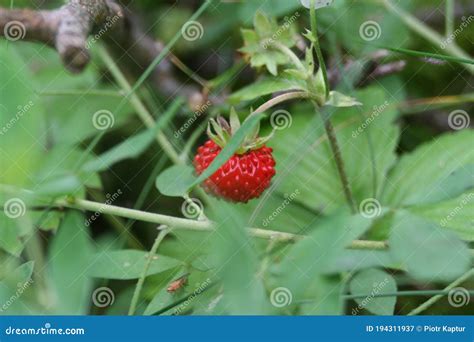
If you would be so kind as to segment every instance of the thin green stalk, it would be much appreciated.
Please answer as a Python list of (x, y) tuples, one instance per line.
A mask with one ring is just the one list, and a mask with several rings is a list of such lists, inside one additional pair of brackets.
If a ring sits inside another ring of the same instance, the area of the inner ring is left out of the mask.
[[(391, 12), (396, 15), (410, 28), (424, 38), (429, 41), (433, 44), (441, 48), (443, 46), (446, 52), (452, 56), (467, 59), (473, 59), (454, 42), (447, 44), (445, 38), (419, 20), (419, 19), (407, 12), (393, 4), (392, 4), (390, 0), (383, 0), (385, 7)], [(460, 64), (473, 75), (474, 73), (474, 66), (469, 64)]]
[[(149, 128), (155, 127), (155, 121), (153, 117), (136, 94), (135, 94), (127, 80), (113, 59), (104, 47), (100, 46), (98, 52), (100, 56), (119, 85), (123, 90), (129, 94), (130, 103), (134, 108), (142, 121)], [(162, 132), (157, 132), (156, 139), (164, 151), (175, 164), (182, 165), (183, 163), (173, 146)]]
[(446, 37), (448, 37), (452, 35), (454, 30), (454, 0), (445, 0), (445, 33)]
[(317, 57), (319, 66), (321, 70), (325, 86), (325, 91), (326, 99), (329, 95), (330, 88), (327, 74), (327, 70), (320, 46), (319, 40), (317, 32), (317, 24), (315, 8), (315, 1), (311, 0), (310, 13), (310, 21), (311, 29), (313, 36), (315, 40), (314, 43), (314, 47)]
[(301, 72), (306, 73), (307, 71), (305, 67), (296, 54), (290, 49), (286, 46), (276, 41), (271, 43), (272, 46), (277, 49), (284, 54), (289, 57), (291, 61)]
[[(91, 211), (99, 211), (104, 214), (109, 215), (114, 215), (135, 220), (165, 225), (173, 228), (173, 230), (187, 230), (207, 232), (212, 232), (215, 228), (215, 223), (211, 221), (207, 220), (200, 221), (147, 212), (133, 209), (126, 208), (80, 199), (70, 199), (68, 200), (56, 201), (56, 206), (63, 207), (73, 208)], [(290, 233), (263, 229), (259, 228), (247, 228), (248, 233), (253, 237), (271, 240), (275, 240), (279, 242), (286, 242), (295, 241), (304, 238), (304, 236)], [(387, 248), (386, 242), (382, 241), (372, 241), (356, 240), (348, 247), (354, 249), (359, 249), (382, 250)]]
[(164, 228), (158, 233), (157, 237), (154, 242), (147, 257), (142, 273), (140, 277), (137, 282), (134, 292), (129, 310), (128, 315), (134, 315), (135, 313), (138, 302), (143, 286), (146, 277), (150, 266), (153, 259), (157, 251), (159, 246), (167, 234), (168, 234), (169, 230), (168, 228)]
[(96, 96), (123, 97), (124, 93), (120, 91), (93, 89), (95, 90), (80, 90), (73, 89), (69, 90), (61, 90), (39, 91), (37, 95), (54, 96)]
[(358, 212), (356, 203), (354, 199), (347, 175), (345, 171), (345, 165), (343, 160), (335, 131), (330, 119), (324, 111), (319, 111), (316, 103), (314, 103), (315, 110), (320, 112), (331, 149), (343, 190), (348, 204), (353, 214)]
[[(421, 313), (430, 307), (442, 298), (444, 294), (440, 294), (430, 298), (430, 299), (423, 303), (419, 306), (408, 313), (407, 315), (411, 316), (412, 315), (417, 315)], [(447, 287), (443, 290), (449, 294), (449, 291), (456, 287), (473, 276), (474, 276), (474, 268), (473, 268), (455, 280), (447, 286)]]

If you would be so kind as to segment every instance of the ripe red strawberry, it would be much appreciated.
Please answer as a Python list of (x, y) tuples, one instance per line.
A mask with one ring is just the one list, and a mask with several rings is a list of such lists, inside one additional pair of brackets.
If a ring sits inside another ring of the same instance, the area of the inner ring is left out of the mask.
[[(206, 192), (217, 197), (236, 202), (246, 202), (251, 199), (259, 197), (269, 185), (272, 178), (275, 174), (275, 161), (272, 155), (272, 149), (264, 145), (268, 138), (257, 138), (258, 130), (244, 140), (244, 143), (229, 160), (218, 169), (214, 174), (204, 181), (202, 185)], [(209, 166), (222, 149), (226, 142), (238, 128), (240, 126), (235, 119), (235, 113), (231, 111), (231, 126), (220, 117), (218, 123), (211, 118), (211, 123), (216, 131), (218, 135), (213, 134), (209, 128), (208, 133), (211, 138), (202, 146), (198, 147), (198, 152), (194, 159), (195, 172), (199, 175)]]

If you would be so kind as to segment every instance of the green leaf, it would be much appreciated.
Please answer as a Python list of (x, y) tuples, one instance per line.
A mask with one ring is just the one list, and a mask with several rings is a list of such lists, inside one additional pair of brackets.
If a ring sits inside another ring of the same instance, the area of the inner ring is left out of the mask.
[[(315, 275), (321, 274), (325, 266), (335, 261), (343, 251), (352, 241), (360, 236), (369, 228), (371, 221), (359, 215), (351, 216), (344, 213), (339, 213), (326, 218), (321, 222), (313, 227), (311, 232), (308, 237), (298, 242), (293, 246), (289, 248), (287, 253), (276, 271), (279, 275), (281, 285), (286, 287), (297, 297), (307, 298), (312, 295), (308, 290)], [(300, 277), (294, 276), (295, 269), (299, 271)], [(304, 277), (302, 282), (301, 276)]]
[(81, 182), (76, 175), (69, 174), (65, 174), (61, 175), (56, 175), (45, 180), (37, 186), (35, 190), (35, 194), (42, 196), (46, 196), (57, 197), (62, 195), (71, 194), (75, 193), (82, 188)]
[(468, 192), (456, 198), (434, 204), (409, 207), (407, 209), (414, 214), (454, 232), (461, 238), (468, 241), (474, 241), (474, 227), (471, 222), (474, 222), (474, 192)]
[[(123, 280), (128, 279), (136, 279), (140, 277), (143, 271), (148, 253), (143, 251), (135, 250), (121, 250), (117, 251), (107, 251), (96, 254), (92, 258), (92, 263), (88, 270), (88, 275), (96, 278), (113, 279), (119, 279)], [(157, 274), (178, 266), (182, 264), (182, 262), (178, 260), (161, 255), (155, 255), (148, 270), (147, 275)]]
[(307, 291), (311, 295), (300, 308), (302, 315), (343, 315), (344, 312), (343, 301), (341, 297), (344, 287), (344, 283), (339, 276), (325, 276), (317, 275), (312, 277), (311, 284), (308, 284)]
[(397, 286), (395, 281), (391, 275), (384, 271), (377, 269), (367, 269), (357, 273), (352, 279), (349, 286), (352, 294), (357, 295), (367, 294), (367, 296), (363, 298), (355, 298), (355, 300), (358, 304), (358, 306), (356, 310), (358, 314), (360, 309), (365, 309), (377, 315), (393, 315), (397, 296), (385, 297), (375, 297), (375, 295), (392, 293), (397, 291)]
[(78, 211), (71, 210), (67, 212), (65, 217), (51, 243), (49, 250), (50, 281), (56, 297), (54, 313), (60, 315), (82, 315), (87, 313), (90, 303), (90, 298), (92, 287), (92, 279), (85, 273), (90, 264), (90, 259), (93, 249), (88, 231), (83, 214)]
[(438, 180), (427, 188), (423, 189), (421, 192), (412, 194), (406, 199), (405, 204), (410, 205), (436, 203), (456, 197), (470, 189), (474, 188), (474, 164), (467, 164), (469, 165), (462, 166), (448, 175), (444, 178)]
[(304, 85), (297, 81), (296, 80), (279, 78), (267, 78), (253, 83), (240, 89), (232, 94), (229, 98), (230, 103), (237, 104), (243, 101), (249, 101), (270, 94), (277, 92), (283, 91), (298, 90), (303, 90), (305, 89)]
[(326, 105), (336, 107), (344, 107), (361, 106), (362, 104), (354, 98), (343, 94), (336, 91), (329, 91), (329, 96), (325, 104)]
[(24, 315), (31, 314), (33, 310), (26, 310), (30, 303), (27, 303), (26, 297), (28, 296), (27, 291), (31, 288), (34, 283), (32, 277), (34, 265), (34, 261), (28, 261), (7, 274), (0, 282), (0, 303), (2, 304), (0, 307), (0, 313), (4, 315)]
[(125, 159), (136, 158), (146, 150), (153, 141), (158, 131), (168, 124), (172, 117), (176, 114), (183, 103), (183, 98), (177, 98), (160, 118), (157, 122), (154, 127), (131, 137), (102, 154), (96, 158), (89, 161), (82, 166), (81, 170), (86, 173), (104, 171), (114, 164)]
[[(464, 130), (456, 133), (446, 134), (417, 148), (414, 152), (404, 155), (390, 173), (383, 195), (384, 202), (394, 207), (400, 206), (412, 203), (411, 196), (418, 196), (425, 192), (424, 198), (429, 197), (428, 190), (438, 187), (454, 172), (461, 169), (467, 165), (474, 163), (474, 132), (471, 130)], [(467, 173), (462, 177), (470, 177)]]
[(390, 251), (396, 259), (400, 261), (411, 275), (418, 280), (431, 282), (438, 281), (443, 281), (448, 282), (458, 277), (466, 271), (471, 265), (471, 259), (469, 250), (466, 244), (459, 239), (455, 234), (447, 230), (442, 229), (439, 225), (416, 216), (405, 211), (395, 213), (394, 225), (389, 238)]
[(163, 171), (156, 179), (155, 183), (158, 190), (161, 193), (166, 196), (177, 197), (181, 197), (187, 194), (191, 185), (196, 179), (193, 168), (187, 165), (175, 165)]

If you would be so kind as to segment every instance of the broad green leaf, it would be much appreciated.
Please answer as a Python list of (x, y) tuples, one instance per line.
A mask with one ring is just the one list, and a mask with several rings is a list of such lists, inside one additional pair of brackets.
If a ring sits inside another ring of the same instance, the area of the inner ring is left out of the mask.
[(75, 175), (69, 174), (64, 174), (62, 175), (56, 175), (47, 179), (35, 188), (35, 194), (42, 196), (46, 196), (57, 197), (62, 195), (71, 194), (75, 193), (83, 187), (79, 179)]
[(394, 225), (391, 231), (389, 241), (390, 251), (397, 260), (399, 260), (410, 275), (419, 280), (428, 282), (441, 281), (448, 282), (458, 277), (470, 268), (471, 262), (470, 252), (466, 244), (459, 239), (453, 232), (443, 229), (438, 225), (432, 222), (427, 221), (408, 212), (404, 211), (395, 214)]
[(85, 217), (78, 211), (72, 210), (68, 211), (50, 245), (48, 256), (48, 263), (50, 267), (50, 277), (51, 283), (55, 296), (53, 309), (55, 314), (79, 315), (87, 313), (90, 303), (90, 297), (93, 283), (87, 273), (93, 248), (87, 227), (85, 225)]
[(160, 118), (154, 127), (131, 137), (95, 158), (89, 161), (82, 166), (82, 171), (87, 173), (94, 172), (104, 171), (114, 164), (125, 159), (134, 158), (143, 153), (153, 141), (157, 132), (163, 128), (177, 112), (183, 103), (182, 98), (178, 98), (172, 103), (168, 109)]
[[(301, 194), (294, 198), (296, 202), (325, 213), (329, 213), (347, 204), (330, 147), (328, 142), (320, 115), (316, 113), (311, 105), (302, 104), (290, 108), (291, 118), (291, 125), (277, 132), (269, 144), (273, 147), (276, 164), (276, 174), (273, 181), (273, 185), (279, 193), (292, 193), (298, 188)], [(355, 93), (354, 96), (362, 102), (364, 106), (339, 109), (328, 107), (341, 150), (350, 184), (357, 202), (374, 197), (381, 189), (388, 171), (396, 159), (395, 150), (398, 140), (399, 130), (394, 121), (397, 113), (389, 102), (390, 96), (382, 88), (370, 87)]]
[(393, 256), (388, 251), (376, 250), (360, 250), (346, 249), (340, 253), (340, 255), (331, 262), (321, 265), (321, 272), (325, 274), (334, 274), (344, 272), (352, 272), (369, 268), (378, 267), (396, 269), (401, 269), (401, 265), (394, 260)]
[(469, 241), (474, 241), (474, 227), (471, 222), (474, 222), (474, 196), (473, 192), (468, 192), (453, 199), (441, 202), (435, 204), (415, 206), (406, 209), (411, 212), (446, 229), (448, 229), (454, 232), (463, 239)]
[(156, 182), (156, 187), (163, 195), (175, 197), (180, 197), (184, 195), (188, 192), (190, 186), (196, 179), (193, 168), (189, 166), (185, 165), (175, 165), (165, 170), (157, 177)]
[[(117, 251), (107, 251), (101, 252), (92, 256), (90, 266), (88, 270), (88, 275), (96, 278), (111, 279), (119, 279), (123, 280), (128, 279), (135, 279), (140, 277), (143, 271), (148, 253), (143, 251), (135, 250), (121, 250)], [(155, 255), (148, 270), (147, 275), (156, 274), (178, 266), (182, 264), (182, 262), (178, 260), (161, 255)]]
[(474, 164), (469, 164), (464, 166), (463, 166), (449, 174), (446, 178), (443, 178), (430, 185), (430, 187), (423, 190), (408, 197), (405, 202), (407, 205), (426, 204), (439, 202), (456, 197), (470, 189), (474, 188)]
[(2, 39), (0, 43), (0, 77), (1, 81), (0, 88), (0, 179), (0, 184), (13, 184), (26, 187), (31, 186), (32, 175), (46, 148), (45, 134), (44, 115), (42, 104), (35, 92), (31, 80), (31, 76), (21, 57), (17, 54), (15, 46)]
[(321, 222), (313, 227), (311, 233), (304, 239), (289, 247), (281, 262), (276, 269), (281, 285), (288, 288), (296, 297), (305, 298), (311, 297), (312, 294), (307, 291), (316, 275), (323, 273), (325, 266), (334, 262), (351, 242), (359, 237), (369, 228), (372, 221), (359, 215), (351, 216), (345, 213), (338, 213), (325, 219)]
[(295, 90), (303, 90), (305, 89), (304, 85), (299, 82), (295, 80), (292, 80), (280, 78), (265, 78), (267, 79), (260, 80), (242, 88), (230, 95), (229, 100), (232, 104), (237, 104), (243, 101), (249, 101), (270, 94), (277, 92)]
[[(399, 206), (412, 203), (410, 198), (419, 194), (426, 193), (425, 198), (429, 197), (429, 190), (433, 191), (433, 187), (437, 187), (455, 171), (474, 163), (474, 132), (470, 130), (464, 130), (456, 133), (446, 134), (420, 146), (413, 152), (409, 154), (405, 154), (390, 173), (386, 186), (384, 190), (383, 199), (386, 204), (393, 206)], [(464, 177), (470, 177), (467, 173)]]
[(371, 268), (373, 269), (367, 269), (357, 273), (351, 280), (350, 285), (350, 290), (353, 295), (361, 295), (366, 294), (366, 297), (360, 298), (356, 298), (355, 300), (358, 305), (357, 312), (359, 315), (361, 309), (367, 310), (377, 315), (393, 315), (397, 296), (385, 297), (375, 297), (375, 295), (393, 293), (397, 291), (397, 286), (395, 281), (391, 275), (382, 270)]
[(26, 300), (28, 290), (34, 285), (34, 281), (32, 277), (34, 265), (34, 261), (28, 261), (15, 269), (0, 281), (0, 315), (20, 315), (31, 314), (34, 310), (28, 310), (27, 298)]
[(309, 285), (308, 283), (307, 292), (311, 294), (300, 307), (301, 314), (306, 315), (342, 315), (344, 310), (342, 296), (344, 284), (340, 276), (328, 276), (314, 275)]

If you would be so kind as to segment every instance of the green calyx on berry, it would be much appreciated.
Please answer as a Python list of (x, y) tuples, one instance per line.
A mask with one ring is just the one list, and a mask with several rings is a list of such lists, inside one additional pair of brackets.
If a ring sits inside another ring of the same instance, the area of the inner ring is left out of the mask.
[[(239, 129), (241, 125), (240, 120), (234, 108), (231, 109), (228, 121), (219, 115), (216, 119), (211, 118), (208, 125), (207, 134), (212, 141), (223, 149), (232, 137)], [(258, 123), (254, 129), (247, 134), (239, 147), (235, 152), (237, 154), (243, 154), (249, 151), (261, 148), (272, 136), (272, 134), (265, 137), (258, 137), (260, 126)]]

